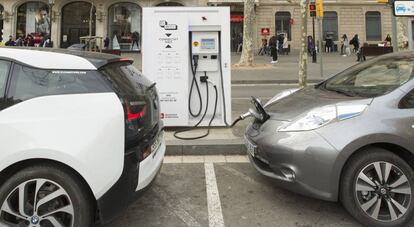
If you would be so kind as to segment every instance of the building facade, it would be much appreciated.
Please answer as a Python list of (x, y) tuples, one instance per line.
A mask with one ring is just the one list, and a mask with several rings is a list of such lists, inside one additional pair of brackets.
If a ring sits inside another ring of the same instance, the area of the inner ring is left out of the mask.
[[(237, 0), (100, 0), (94, 0), (93, 8), (91, 1), (71, 0), (56, 0), (50, 13), (49, 0), (1, 0), (0, 5), (0, 28), (2, 32), (1, 37), (4, 41), (11, 35), (15, 37), (31, 34), (35, 36), (36, 42), (51, 33), (51, 38), (56, 47), (65, 48), (75, 43), (79, 43), (79, 37), (91, 34), (105, 38), (109, 38), (109, 48), (119, 49), (127, 51), (136, 51), (140, 49), (139, 39), (142, 32), (142, 8), (160, 6), (229, 6), (231, 10), (231, 24), (232, 50), (236, 51), (239, 44), (242, 40), (243, 22), (243, 0)], [(343, 33), (350, 37), (357, 33), (362, 43), (366, 42), (371, 43), (379, 42), (385, 39), (386, 35), (392, 33), (391, 24), (392, 11), (390, 7), (370, 0), (330, 0), (324, 2), (323, 35), (331, 34), (337, 43)], [(300, 5), (283, 0), (256, 0), (256, 19), (255, 26), (256, 34), (255, 38), (256, 48), (260, 47), (262, 38), (269, 38), (269, 36), (263, 36), (261, 32), (264, 27), (270, 29), (270, 35), (275, 35), (283, 33), (287, 36), (292, 49), (299, 49), (300, 35)], [(308, 33), (312, 36), (312, 19), (308, 19)], [(319, 26), (315, 26), (317, 35)], [(133, 43), (133, 40), (138, 40), (138, 43)]]

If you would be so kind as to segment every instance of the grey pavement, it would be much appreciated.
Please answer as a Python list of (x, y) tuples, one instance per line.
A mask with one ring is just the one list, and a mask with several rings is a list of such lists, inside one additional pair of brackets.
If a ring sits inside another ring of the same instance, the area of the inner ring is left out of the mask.
[[(232, 53), (232, 118), (235, 119), (241, 114), (247, 111), (250, 106), (249, 101), (251, 95), (261, 98), (265, 102), (281, 90), (296, 87), (298, 86), (298, 62), (299, 56), (298, 52), (294, 52), (287, 55), (279, 55), (279, 61), (275, 64), (270, 64), (271, 56), (255, 56), (255, 66), (251, 67), (236, 67), (235, 64), (240, 60), (240, 54)], [(166, 128), (167, 155), (183, 155), (234, 154), (244, 154), (245, 150), (243, 138), (243, 133), (250, 119), (238, 123), (234, 128), (213, 128), (208, 137), (202, 139), (186, 141), (174, 138), (173, 133), (176, 130), (172, 128)], [(347, 57), (340, 56), (339, 53), (323, 53), (324, 76), (321, 78), (319, 59), (317, 63), (312, 63), (310, 56), (308, 59), (308, 83), (314, 83), (323, 80), (357, 63), (355, 53)], [(134, 59), (134, 64), (138, 69), (142, 69), (142, 57), (140, 53), (126, 53), (122, 56), (130, 57)], [(205, 131), (205, 127), (182, 135), (185, 136), (194, 136), (199, 135)]]
[[(213, 163), (217, 187), (217, 191), (225, 227), (248, 227), (253, 226), (292, 227), (344, 226), (355, 227), (360, 226), (343, 208), (339, 203), (327, 202), (305, 197), (285, 190), (273, 181), (261, 175), (248, 163)], [(205, 163), (165, 163), (160, 174), (150, 189), (121, 216), (104, 227), (167, 226), (182, 227), (213, 226), (209, 222), (209, 212), (208, 207), (213, 201), (207, 197), (207, 193)]]

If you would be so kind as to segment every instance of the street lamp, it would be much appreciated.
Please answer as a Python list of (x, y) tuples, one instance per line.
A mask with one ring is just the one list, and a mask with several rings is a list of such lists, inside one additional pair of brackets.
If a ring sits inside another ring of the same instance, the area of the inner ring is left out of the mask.
[(51, 33), (52, 33), (51, 29), (52, 25), (52, 9), (55, 3), (55, 0), (50, 0), (48, 1), (49, 7), (49, 36), (50, 46), (54, 47), (53, 46), (53, 43), (51, 37)]

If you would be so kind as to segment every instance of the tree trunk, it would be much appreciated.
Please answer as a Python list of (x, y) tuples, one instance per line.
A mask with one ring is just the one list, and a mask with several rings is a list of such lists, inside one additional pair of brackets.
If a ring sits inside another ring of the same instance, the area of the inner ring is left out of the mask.
[(397, 20), (397, 38), (398, 50), (400, 51), (407, 50), (408, 44), (408, 39), (407, 32), (408, 34), (407, 22), (407, 18), (405, 17), (398, 17)]
[(92, 27), (93, 13), (94, 3), (95, 2), (91, 1), (91, 5), (89, 19), (89, 36), (92, 36)]
[(308, 59), (307, 54), (307, 30), (308, 8), (308, 1), (306, 0), (300, 0), (299, 5), (300, 5), (301, 17), (301, 25), (300, 23), (301, 29), (301, 41), (300, 45), (299, 64), (299, 70), (298, 74), (299, 86), (304, 87), (307, 85), (307, 63)]
[(242, 52), (240, 60), (238, 64), (236, 65), (241, 66), (253, 66), (254, 62), (253, 45), (253, 32), (254, 28), (253, 27), (255, 19), (255, 11), (254, 13), (255, 0), (244, 0), (244, 20), (243, 37)]

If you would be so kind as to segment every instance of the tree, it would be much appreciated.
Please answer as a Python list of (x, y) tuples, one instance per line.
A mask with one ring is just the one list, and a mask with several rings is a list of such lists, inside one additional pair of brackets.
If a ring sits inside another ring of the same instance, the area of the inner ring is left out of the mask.
[(255, 19), (255, 0), (244, 0), (244, 18), (243, 37), (242, 52), (240, 60), (237, 64), (237, 66), (253, 66), (254, 64), (253, 42), (253, 31), (254, 27), (253, 27)]
[(304, 87), (307, 85), (307, 63), (308, 59), (307, 54), (307, 30), (308, 8), (308, 0), (299, 0), (300, 9), (301, 15), (301, 42), (300, 46), (299, 63), (299, 69), (298, 76), (299, 86)]
[(299, 61), (299, 65), (298, 78), (299, 86), (303, 87), (307, 86), (307, 64), (308, 60), (307, 55), (307, 37), (308, 9), (308, 4), (309, 4), (308, 0), (288, 0), (289, 3), (298, 4), (299, 4), (300, 8), (301, 15), (300, 26), (301, 39), (300, 46)]

